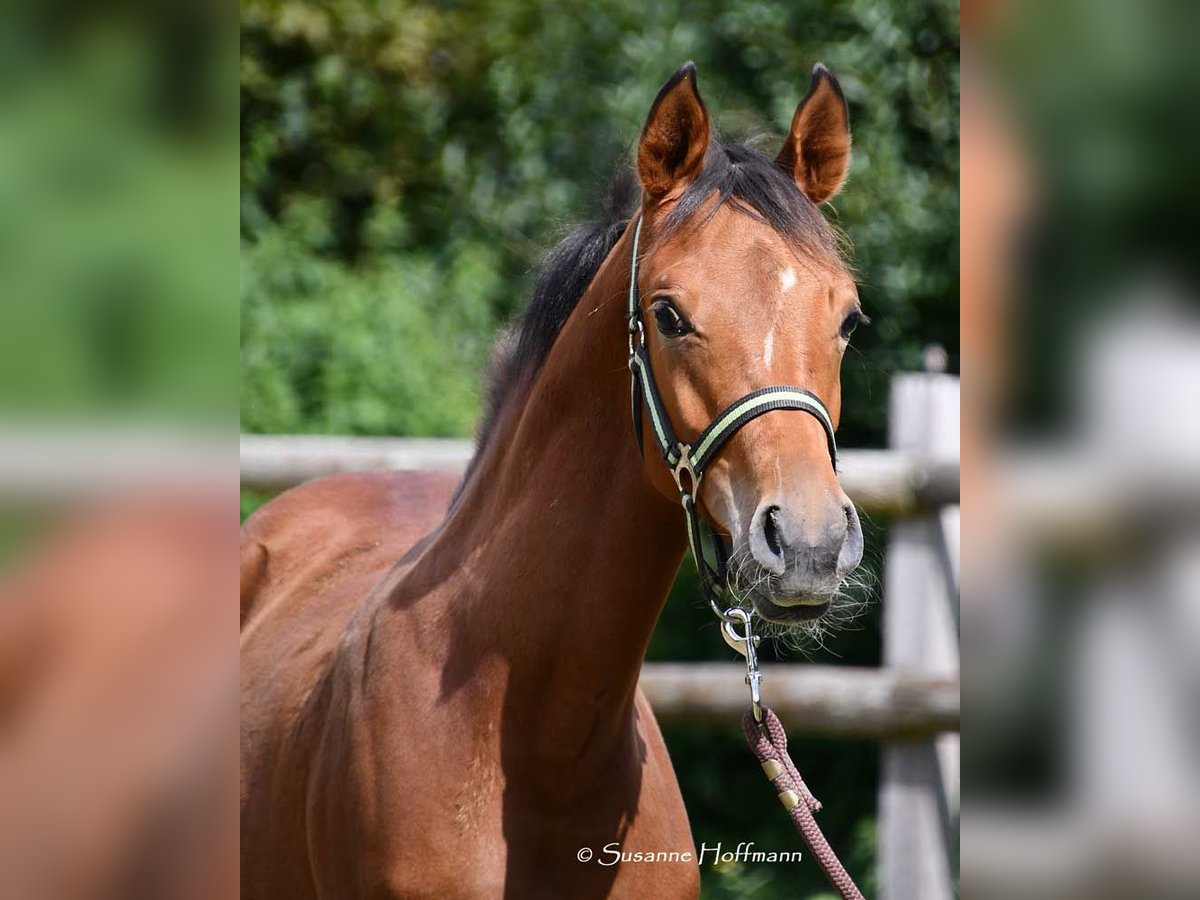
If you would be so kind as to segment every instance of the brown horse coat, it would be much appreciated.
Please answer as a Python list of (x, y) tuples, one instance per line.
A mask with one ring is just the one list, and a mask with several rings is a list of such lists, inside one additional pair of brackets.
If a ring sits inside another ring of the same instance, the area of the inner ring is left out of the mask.
[[(243, 704), (242, 877), (245, 897), (387, 896), (478, 897), (695, 895), (699, 889), (696, 865), (606, 867), (578, 862), (577, 851), (620, 841), (624, 850), (694, 851), (686, 815), (662, 737), (635, 684), (645, 646), (684, 549), (677, 511), (643, 481), (634, 449), (602, 463), (599, 475), (582, 462), (555, 464), (554, 454), (562, 445), (588, 441), (595, 427), (628, 428), (621, 403), (584, 391), (583, 408), (611, 407), (601, 420), (564, 417), (553, 441), (518, 435), (508, 449), (496, 444), (449, 517), (438, 525), (454, 484), (444, 476), (403, 474), (339, 476), (307, 484), (264, 506), (244, 527), (243, 586), (249, 591), (242, 655)], [(539, 521), (552, 529), (583, 529), (584, 539), (566, 547), (525, 523)], [(498, 499), (477, 488), (496, 476), (498, 485), (515, 479), (520, 494)], [(586, 503), (571, 502), (578, 525), (556, 512), (560, 497), (583, 490)], [(623, 397), (623, 378), (599, 377), (601, 388)], [(529, 471), (559, 473), (525, 491)], [(628, 523), (608, 536), (590, 530), (603, 521)], [(392, 564), (428, 529), (437, 529), (398, 564)], [(511, 514), (476, 512), (479, 505), (514, 508)], [(565, 396), (540, 406), (554, 419)], [(609, 490), (624, 481), (634, 491)]]

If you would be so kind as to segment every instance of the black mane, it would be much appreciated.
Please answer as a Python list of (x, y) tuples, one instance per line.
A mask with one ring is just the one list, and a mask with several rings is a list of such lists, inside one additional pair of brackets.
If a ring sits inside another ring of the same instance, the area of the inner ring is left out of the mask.
[[(559, 332), (600, 267), (625, 230), (640, 201), (637, 179), (630, 167), (622, 165), (615, 174), (600, 219), (575, 228), (542, 259), (532, 299), (514, 325), (506, 329), (497, 342), (489, 374), (484, 413), (477, 434), (476, 451), (462, 483), (467, 483), (509, 401), (526, 390), (548, 355)], [(792, 177), (765, 154), (745, 144), (724, 144), (712, 139), (701, 175), (690, 185), (668, 217), (659, 240), (682, 229), (703, 223), (725, 204), (768, 225), (802, 251), (841, 258), (841, 240), (838, 232), (827, 222), (815, 204), (802, 194)]]

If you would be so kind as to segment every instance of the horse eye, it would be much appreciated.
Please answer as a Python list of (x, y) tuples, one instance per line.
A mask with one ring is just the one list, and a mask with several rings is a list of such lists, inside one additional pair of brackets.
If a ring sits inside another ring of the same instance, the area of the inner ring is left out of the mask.
[(843, 339), (848, 340), (859, 324), (869, 322), (867, 318), (861, 311), (856, 309), (851, 312), (844, 320), (840, 329), (840, 334)]
[(654, 315), (656, 327), (661, 334), (667, 337), (678, 337), (690, 333), (692, 329), (668, 300), (663, 299), (657, 301), (651, 306), (651, 310)]

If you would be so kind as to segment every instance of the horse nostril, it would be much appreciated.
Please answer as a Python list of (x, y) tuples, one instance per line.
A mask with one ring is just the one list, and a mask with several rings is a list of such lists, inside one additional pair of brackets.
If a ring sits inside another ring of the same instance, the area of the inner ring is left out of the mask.
[(772, 506), (764, 511), (763, 522), (763, 535), (768, 548), (775, 557), (782, 559), (783, 555), (782, 543), (779, 532), (780, 528), (778, 518), (781, 509), (777, 506)]

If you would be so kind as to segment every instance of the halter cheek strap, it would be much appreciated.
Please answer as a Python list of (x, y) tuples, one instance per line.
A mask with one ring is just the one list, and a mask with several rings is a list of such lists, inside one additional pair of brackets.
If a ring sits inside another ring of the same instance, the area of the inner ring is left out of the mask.
[(826, 437), (830, 459), (836, 469), (836, 444), (832, 419), (825, 405), (815, 394), (801, 387), (786, 385), (766, 387), (743, 396), (722, 410), (691, 444), (677, 438), (653, 377), (638, 290), (639, 252), (642, 220), (639, 216), (634, 231), (630, 281), (628, 297), (629, 365), (631, 372), (631, 404), (634, 430), (640, 452), (643, 452), (643, 406), (647, 412), (653, 439), (675, 479), (687, 520), (689, 542), (700, 573), (702, 587), (713, 610), (727, 624), (731, 618), (720, 608), (720, 592), (725, 588), (726, 572), (723, 543), (714, 537), (716, 568), (709, 564), (704, 553), (701, 523), (696, 508), (699, 485), (707, 466), (737, 431), (759, 416), (777, 410), (799, 410), (813, 416), (821, 425)]

